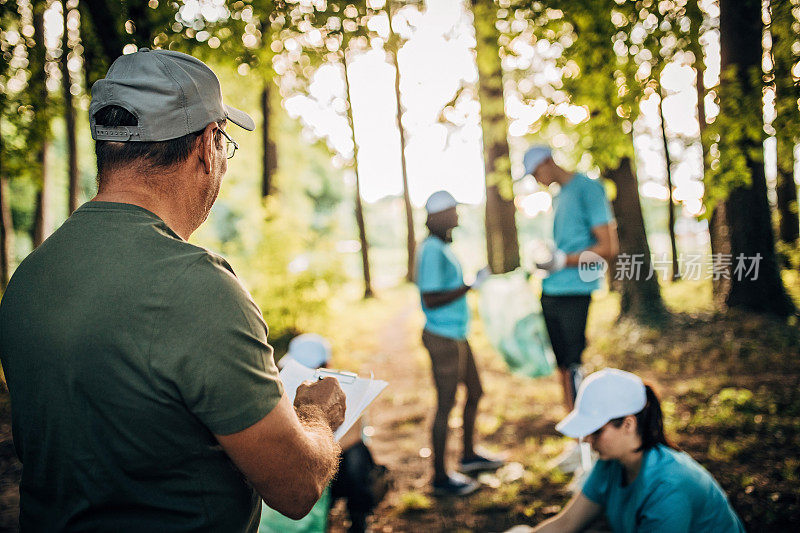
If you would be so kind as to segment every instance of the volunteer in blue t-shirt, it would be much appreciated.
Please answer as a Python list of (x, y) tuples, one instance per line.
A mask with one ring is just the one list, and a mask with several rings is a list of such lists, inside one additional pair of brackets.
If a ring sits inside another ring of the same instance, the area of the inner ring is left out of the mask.
[(533, 529), (538, 533), (556, 532), (565, 533), (581, 531), (604, 512), (612, 531), (619, 533), (739, 533), (744, 531), (743, 525), (729, 503), (723, 490), (710, 474), (687, 454), (676, 450), (665, 438), (660, 403), (653, 389), (634, 374), (614, 369), (604, 369), (589, 376), (580, 386), (575, 409), (555, 427), (569, 437), (585, 439), (599, 455), (599, 459), (582, 488), (559, 514)]
[(479, 272), (472, 286), (464, 285), (461, 265), (450, 248), (453, 229), (458, 226), (457, 202), (449, 192), (437, 191), (430, 196), (425, 205), (428, 215), (426, 224), (431, 234), (418, 246), (415, 279), (421, 295), (421, 304), (426, 320), (421, 340), (431, 357), (433, 378), (437, 393), (437, 407), (432, 430), (434, 472), (433, 485), (434, 495), (465, 495), (475, 491), (479, 485), (475, 480), (457, 473), (448, 473), (445, 466), (446, 445), (449, 414), (454, 406), (456, 393), (459, 383), (464, 382), (467, 391), (463, 417), (463, 447), (459, 470), (465, 474), (499, 468), (503, 462), (477, 454), (473, 448), (474, 427), (478, 403), (483, 392), (478, 371), (467, 337), (470, 317), (465, 294), (472, 288), (478, 288), (489, 276), (488, 267)]
[(564, 170), (553, 161), (551, 149), (547, 146), (533, 146), (525, 154), (523, 160), (526, 175), (531, 173), (539, 183), (547, 187), (556, 182), (561, 190), (554, 199), (554, 217), (553, 234), (555, 247), (549, 260), (535, 265), (549, 273), (542, 283), (541, 307), (559, 370), (565, 405), (568, 411), (572, 409), (580, 377), (581, 356), (586, 344), (585, 329), (592, 292), (599, 287), (604, 270), (596, 268), (604, 261), (610, 261), (618, 252), (618, 241), (615, 222), (602, 184), (582, 174)]

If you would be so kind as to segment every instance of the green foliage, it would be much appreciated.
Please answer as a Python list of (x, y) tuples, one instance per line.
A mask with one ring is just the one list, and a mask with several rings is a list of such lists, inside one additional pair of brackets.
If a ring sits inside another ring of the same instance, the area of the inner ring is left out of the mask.
[(778, 141), (778, 168), (787, 173), (792, 173), (792, 164), (794, 160), (794, 147), (800, 140), (800, 101), (800, 86), (792, 74), (792, 69), (800, 60), (800, 49), (798, 49), (798, 31), (800, 23), (794, 14), (792, 9), (800, 9), (800, 4), (795, 0), (771, 1), (771, 20), (769, 28), (772, 38), (772, 52), (774, 67), (771, 73), (776, 92), (775, 107), (776, 116), (772, 124)]
[[(26, 232), (32, 229), (35, 205), (35, 181), (41, 177), (36, 171), (36, 148), (41, 147), (42, 121), (34, 110), (38, 92), (31, 89), (30, 82), (32, 77), (30, 56), (35, 44), (33, 37), (32, 14), (30, 10), (26, 11), (24, 19), (18, 3), (11, 0), (0, 0), (0, 170), (3, 178), (9, 181), (9, 203), (15, 228)], [(43, 84), (43, 80), (37, 83), (39, 87)], [(39, 68), (44, 68), (40, 61)]]
[[(570, 148), (574, 155), (588, 153), (601, 171), (616, 168), (622, 158), (633, 156), (632, 136), (633, 124), (639, 115), (639, 102), (657, 90), (661, 67), (680, 51), (698, 49), (699, 45), (693, 37), (702, 21), (702, 16), (694, 3), (683, 0), (674, 2), (585, 0), (565, 5), (559, 1), (535, 2), (518, 0), (502, 2), (509, 6), (501, 23), (505, 31), (503, 55), (513, 55), (518, 40), (538, 46), (541, 41), (546, 66), (558, 68), (562, 76), (556, 81), (531, 83), (531, 73), (526, 69), (516, 73), (518, 91), (525, 101), (544, 99), (549, 106), (538, 123), (533, 125), (532, 133), (540, 132), (550, 124), (558, 124), (560, 130), (578, 133)], [(588, 118), (576, 124), (568, 122), (563, 114), (566, 104), (585, 107)], [(530, 21), (528, 25), (520, 24), (522, 20)]]
[(714, 425), (718, 426), (723, 424), (732, 425), (740, 425), (744, 422), (743, 417), (749, 420), (756, 413), (752, 390), (739, 388), (724, 388), (712, 397), (704, 406), (697, 410), (689, 425), (691, 427)]
[[(293, 335), (308, 330), (313, 320), (318, 320), (328, 312), (328, 301), (336, 297), (336, 292), (345, 280), (342, 274), (341, 266), (330, 251), (309, 252), (303, 230), (296, 227), (290, 216), (277, 214), (277, 206), (273, 205), (267, 211), (272, 215), (259, 227), (259, 238), (251, 252), (235, 254), (243, 266), (237, 271), (245, 281), (262, 312), (265, 320), (270, 328), (270, 341), (278, 348), (283, 347)], [(309, 263), (305, 270), (294, 270), (289, 264), (296, 260)]]
[(405, 492), (400, 495), (400, 502), (398, 512), (403, 513), (410, 513), (430, 509), (433, 505), (432, 500), (424, 494), (418, 491), (408, 491), (410, 492)]
[(33, 93), (24, 90), (30, 77), (27, 70), (29, 64), (28, 53), (34, 41), (25, 34), (31, 30), (30, 26), (23, 32), (24, 24), (16, 2), (9, 0), (0, 0), (0, 157), (4, 178), (18, 176), (31, 166), (33, 161), (32, 152), (25, 141), (31, 136), (33, 125)]

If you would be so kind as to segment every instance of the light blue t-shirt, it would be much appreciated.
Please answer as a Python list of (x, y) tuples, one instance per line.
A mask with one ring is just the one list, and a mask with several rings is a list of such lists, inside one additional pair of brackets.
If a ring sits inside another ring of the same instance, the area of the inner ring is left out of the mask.
[[(553, 234), (556, 247), (568, 254), (578, 253), (596, 244), (596, 240), (591, 232), (593, 228), (607, 224), (614, 219), (602, 184), (578, 172), (562, 187), (560, 192), (554, 199), (554, 217)], [(549, 295), (586, 295), (600, 287), (600, 280), (581, 281), (577, 267), (569, 267), (545, 277), (542, 283), (542, 293)]]
[(617, 461), (598, 461), (581, 490), (588, 499), (602, 506), (612, 530), (616, 533), (744, 533), (743, 525), (731, 507), (723, 490), (708, 472), (688, 455), (662, 445), (658, 445), (645, 452), (640, 471), (633, 483), (623, 487), (623, 466)]
[[(436, 236), (430, 235), (421, 243), (417, 252), (415, 279), (421, 294), (425, 293), (449, 291), (457, 289), (464, 285), (461, 266), (451, 249), (449, 245)], [(426, 307), (423, 300), (422, 309), (426, 317), (425, 329), (431, 333), (444, 337), (461, 340), (466, 339), (469, 325), (469, 311), (465, 295), (454, 301), (434, 309)]]

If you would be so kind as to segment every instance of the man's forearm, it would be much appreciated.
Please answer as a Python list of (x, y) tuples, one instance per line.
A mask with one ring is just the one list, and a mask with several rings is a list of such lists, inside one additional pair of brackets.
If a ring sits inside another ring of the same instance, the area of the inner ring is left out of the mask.
[(309, 445), (306, 453), (307, 461), (304, 466), (310, 476), (317, 481), (320, 494), (338, 470), (341, 448), (334, 438), (333, 433), (326, 420), (325, 414), (317, 405), (304, 405), (294, 409), (309, 441)]
[(580, 266), (580, 255), (586, 252), (592, 252), (603, 258), (605, 261), (610, 262), (616, 254), (611, 247), (597, 244), (577, 253), (568, 254), (566, 258), (566, 262), (565, 266), (570, 267), (575, 267)]
[(464, 284), (462, 287), (449, 291), (423, 293), (422, 296), (425, 306), (432, 309), (437, 308), (452, 302), (461, 297), (469, 291), (470, 287)]

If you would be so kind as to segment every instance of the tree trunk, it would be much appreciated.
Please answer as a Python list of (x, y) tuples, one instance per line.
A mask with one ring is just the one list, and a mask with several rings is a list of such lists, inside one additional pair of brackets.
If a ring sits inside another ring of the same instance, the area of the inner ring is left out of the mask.
[(360, 194), (360, 181), (358, 167), (358, 146), (356, 139), (352, 108), (352, 100), (348, 75), (348, 65), (346, 49), (342, 49), (342, 61), (344, 69), (344, 77), (346, 93), (347, 106), (347, 118), (351, 130), (353, 145), (353, 169), (355, 177), (355, 193), (354, 197), (356, 221), (358, 226), (364, 282), (364, 298), (371, 298), (374, 294), (371, 284), (371, 280), (369, 258), (369, 250), (367, 237), (363, 213), (363, 206)]
[(473, 14), (476, 37), (476, 51), (479, 76), (479, 96), (483, 137), (486, 183), (486, 211), (485, 220), (488, 262), (494, 273), (510, 272), (520, 266), (518, 237), (515, 218), (516, 210), (513, 200), (513, 190), (510, 172), (511, 168), (507, 135), (507, 121), (504, 108), (503, 75), (498, 41), (499, 33), (495, 26), (497, 8), (492, 0), (472, 0)]
[(126, 40), (120, 30), (118, 21), (121, 17), (123, 4), (104, 0), (80, 0), (84, 15), (88, 14), (91, 20), (93, 29), (98, 39), (106, 64), (105, 69), (122, 53)]
[(657, 276), (653, 275), (650, 248), (647, 240), (638, 190), (638, 181), (634, 173), (630, 158), (623, 157), (617, 168), (608, 170), (604, 173), (604, 177), (610, 180), (616, 185), (617, 193), (613, 203), (614, 212), (617, 220), (620, 247), (615, 274), (615, 283), (621, 293), (620, 318), (631, 318), (644, 323), (658, 323), (667, 315), (661, 296)]
[[(797, 242), (800, 235), (800, 220), (798, 217), (798, 201), (797, 186), (795, 182), (793, 168), (793, 160), (781, 160), (779, 156), (776, 192), (777, 196), (777, 208), (779, 216), (779, 240), (785, 243), (793, 243)], [(786, 140), (779, 138), (779, 155), (781, 150), (781, 141), (786, 142)], [(786, 166), (791, 162), (792, 166)]]
[(787, 0), (772, 2), (771, 25), (772, 44), (776, 97), (776, 117), (773, 123), (776, 132), (777, 152), (777, 184), (778, 238), (785, 243), (795, 243), (800, 236), (800, 221), (798, 217), (797, 188), (794, 178), (794, 149), (799, 139), (797, 130), (800, 126), (800, 114), (798, 110), (798, 99), (800, 99), (800, 84), (794, 83), (791, 69), (800, 57), (792, 50), (797, 44), (797, 35), (792, 26), (795, 21), (792, 11), (792, 4)]
[[(727, 223), (726, 202), (721, 202), (713, 209), (709, 223), (710, 242), (713, 256), (720, 257), (731, 257), (731, 244), (729, 236), (730, 229)], [(712, 295), (715, 308), (720, 309), (725, 309), (727, 295), (730, 293), (731, 283), (729, 272), (726, 272), (727, 275), (719, 274), (712, 275)], [(716, 269), (719, 269), (719, 260)]]
[(14, 238), (13, 221), (11, 215), (7, 180), (2, 175), (4, 170), (0, 161), (0, 290), (4, 290), (10, 280), (12, 264), (14, 257)]
[(707, 125), (706, 121), (705, 104), (706, 89), (704, 83), (704, 75), (705, 67), (703, 46), (700, 42), (701, 33), (701, 29), (704, 19), (704, 14), (697, 2), (691, 2), (687, 4), (687, 13), (691, 21), (690, 38), (690, 48), (694, 55), (694, 62), (693, 66), (696, 74), (696, 80), (695, 85), (697, 96), (697, 114), (699, 129), (699, 139), (703, 174), (700, 179), (704, 178), (707, 161), (706, 159), (707, 149), (706, 140), (703, 135)]
[(85, 84), (87, 89), (90, 89), (94, 82), (103, 77), (113, 61), (121, 54), (126, 41), (119, 28), (123, 4), (119, 2), (108, 2), (104, 0), (79, 0), (81, 43), (83, 50)]
[(263, 155), (262, 172), (261, 195), (265, 198), (271, 195), (273, 186), (272, 179), (277, 166), (277, 162), (276, 147), (270, 136), (271, 112), (270, 101), (269, 80), (265, 80), (262, 91), (261, 96), (262, 126), (262, 145)]
[(395, 73), (396, 120), (400, 138), (400, 150), (403, 197), (406, 218), (407, 236), (407, 260), (406, 281), (413, 281), (416, 243), (413, 214), (409, 191), (405, 150), (406, 146), (405, 132), (402, 122), (403, 110), (400, 87), (400, 72), (398, 58), (399, 45), (397, 36), (392, 29), (392, 1), (388, 0), (386, 8), (389, 25), (389, 44), (387, 48)]
[(673, 186), (671, 170), (671, 158), (668, 143), (663, 107), (664, 93), (663, 88), (660, 87), (659, 116), (660, 114), (661, 132), (665, 159), (667, 187), (668, 191), (668, 229), (671, 247), (672, 267), (672, 273), (671, 280), (674, 281), (680, 279), (680, 275), (675, 230), (675, 209), (673, 197)]
[(76, 119), (73, 98), (71, 91), (72, 80), (68, 66), (68, 56), (71, 49), (69, 42), (69, 33), (67, 25), (69, 12), (66, 0), (62, 0), (64, 32), (62, 38), (62, 53), (60, 62), (62, 77), (64, 104), (65, 125), (67, 137), (68, 167), (68, 208), (70, 214), (77, 209), (79, 201), (79, 179), (77, 154)]
[[(763, 158), (762, 78), (761, 74), (762, 46), (761, 0), (720, 0), (721, 82), (720, 86), (721, 112), (725, 111), (725, 99), (740, 95), (739, 108), (754, 111), (752, 116), (726, 117), (727, 120), (758, 121), (758, 133), (748, 133), (756, 129), (743, 127), (744, 135), (720, 143), (720, 159), (734, 160), (739, 157), (744, 157), (750, 184), (735, 186), (725, 201), (724, 214), (715, 214), (719, 232), (718, 237), (729, 240), (730, 258), (717, 264), (718, 274), (731, 279), (726, 291), (718, 297), (730, 308), (742, 308), (757, 312), (786, 316), (794, 312), (794, 307), (783, 286), (775, 256), (774, 243)], [(718, 247), (714, 252), (721, 253)]]
[(47, 172), (47, 164), (49, 149), (49, 101), (46, 83), (47, 76), (46, 69), (47, 56), (44, 35), (44, 21), (43, 16), (48, 3), (43, 1), (34, 3), (33, 10), (34, 39), (35, 43), (31, 59), (31, 78), (30, 87), (38, 100), (37, 115), (32, 133), (35, 137), (36, 154), (36, 162), (39, 175), (39, 189), (36, 195), (36, 207), (34, 223), (32, 231), (32, 238), (34, 247), (38, 247), (47, 236), (49, 230), (48, 193), (49, 186)]
[(131, 35), (133, 41), (139, 49), (142, 47), (153, 48), (153, 39), (158, 30), (153, 21), (154, 11), (145, 1), (141, 1), (126, 2), (127, 13), (125, 13), (125, 18), (133, 21), (133, 32)]

